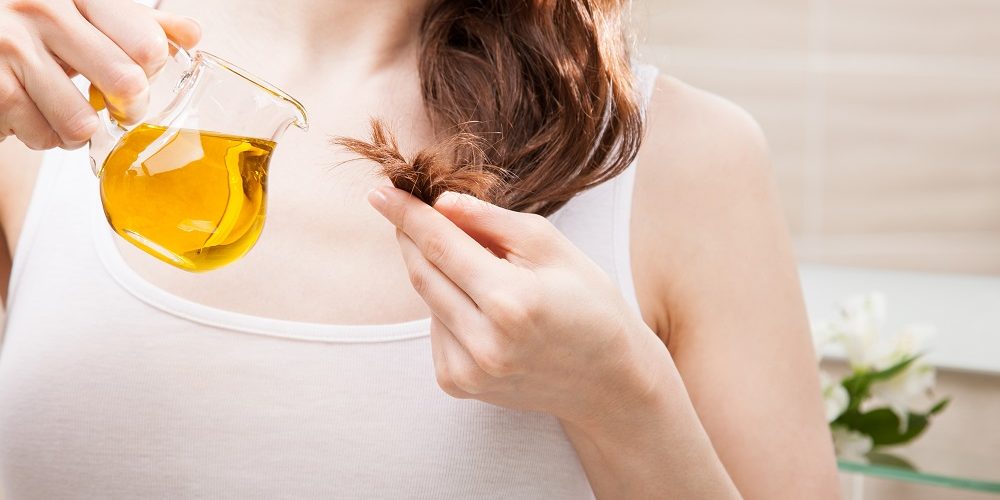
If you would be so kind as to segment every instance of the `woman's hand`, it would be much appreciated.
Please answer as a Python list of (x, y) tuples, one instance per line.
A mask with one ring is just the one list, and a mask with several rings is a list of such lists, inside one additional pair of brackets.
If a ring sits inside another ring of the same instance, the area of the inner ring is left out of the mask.
[(154, 10), (127, 0), (0, 0), (0, 141), (13, 134), (31, 149), (49, 149), (57, 146), (70, 149), (83, 145), (97, 130), (98, 119), (92, 108), (69, 79), (77, 73), (83, 74), (105, 97), (106, 103), (115, 115), (130, 124), (143, 116), (148, 99), (148, 77), (156, 73), (168, 59), (167, 37), (185, 47), (192, 47), (200, 39), (200, 28), (194, 20)]
[(440, 197), (433, 208), (401, 190), (386, 186), (372, 191), (368, 201), (397, 228), (397, 236), (413, 286), (432, 310), (431, 339), (438, 383), (446, 393), (459, 398), (473, 398), (506, 407), (546, 412), (581, 426), (596, 425), (626, 408), (649, 403), (670, 363), (665, 346), (626, 303), (613, 281), (543, 217), (506, 210), (464, 194), (446, 193)]

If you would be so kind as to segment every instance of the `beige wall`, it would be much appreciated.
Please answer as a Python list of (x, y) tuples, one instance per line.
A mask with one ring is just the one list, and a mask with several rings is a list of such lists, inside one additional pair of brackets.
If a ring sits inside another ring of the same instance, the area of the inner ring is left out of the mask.
[(668, 73), (736, 101), (755, 114), (768, 135), (784, 202), (801, 261), (912, 269), (1000, 274), (1000, 28), (1000, 1), (979, 0), (637, 0), (633, 15), (640, 34), (640, 56)]

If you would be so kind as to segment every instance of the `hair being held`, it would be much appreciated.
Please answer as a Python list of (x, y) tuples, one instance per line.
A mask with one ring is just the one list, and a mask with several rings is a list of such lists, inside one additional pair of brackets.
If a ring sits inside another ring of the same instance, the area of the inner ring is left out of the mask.
[(638, 151), (643, 131), (643, 114), (634, 85), (626, 25), (626, 0), (432, 0), (422, 20), (419, 62), (422, 97), (433, 128), (439, 136), (438, 142), (407, 159), (399, 150), (395, 138), (379, 119), (373, 119), (371, 137), (367, 141), (337, 136), (333, 142), (379, 164), (381, 172), (396, 186), (431, 204), (444, 191), (463, 192), (510, 209), (549, 215), (578, 193), (616, 176), (630, 164)]
[(482, 200), (494, 202), (505, 184), (497, 168), (488, 164), (480, 139), (470, 133), (458, 133), (417, 153), (413, 158), (408, 160), (400, 151), (396, 139), (380, 119), (371, 119), (371, 139), (367, 141), (343, 137), (335, 139), (336, 143), (378, 164), (380, 173), (389, 179), (395, 187), (408, 192), (430, 205), (445, 191), (460, 192), (473, 195)]

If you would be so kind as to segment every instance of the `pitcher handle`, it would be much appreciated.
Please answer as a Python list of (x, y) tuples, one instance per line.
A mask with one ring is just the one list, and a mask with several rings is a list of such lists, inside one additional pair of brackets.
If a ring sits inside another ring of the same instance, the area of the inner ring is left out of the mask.
[[(98, 129), (89, 141), (90, 164), (94, 175), (99, 177), (103, 166), (108, 156), (122, 138), (131, 128), (122, 124), (120, 118), (116, 117), (106, 104), (105, 96), (91, 83), (89, 89), (89, 102), (96, 112), (100, 120)], [(169, 59), (160, 70), (149, 78), (151, 83), (162, 73), (164, 68), (171, 63), (175, 63), (187, 68), (182, 79), (174, 88), (175, 92), (181, 88), (183, 81), (190, 74), (194, 60), (192, 54), (168, 38)]]

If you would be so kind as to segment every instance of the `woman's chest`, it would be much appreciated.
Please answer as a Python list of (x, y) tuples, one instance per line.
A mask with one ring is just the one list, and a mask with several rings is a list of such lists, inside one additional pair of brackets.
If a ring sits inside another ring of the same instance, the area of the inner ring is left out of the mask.
[(385, 181), (374, 175), (370, 164), (363, 162), (343, 162), (351, 158), (334, 150), (324, 141), (314, 135), (307, 137), (291, 137), (278, 145), (269, 169), (266, 185), (266, 213), (263, 233), (248, 254), (228, 266), (206, 273), (190, 273), (163, 264), (119, 239), (116, 247), (130, 267), (151, 283), (174, 294), (212, 307), (265, 317), (322, 323), (353, 324), (389, 323), (424, 317), (426, 308), (409, 285), (392, 227), (364, 201), (368, 190)]

